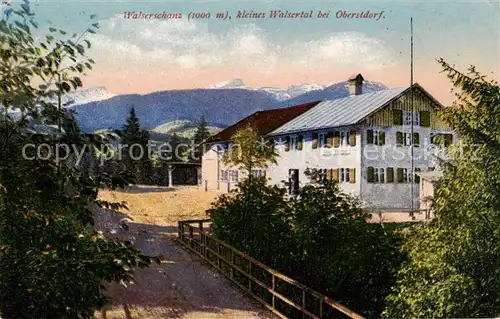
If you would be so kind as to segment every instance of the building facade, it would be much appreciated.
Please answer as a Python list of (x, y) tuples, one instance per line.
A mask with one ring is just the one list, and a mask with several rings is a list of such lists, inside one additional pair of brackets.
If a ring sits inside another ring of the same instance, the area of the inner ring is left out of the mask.
[[(444, 147), (457, 141), (457, 137), (437, 115), (442, 105), (420, 86), (416, 84), (410, 87), (391, 89), (363, 94), (363, 78), (360, 74), (350, 79), (349, 85), (350, 97), (319, 102), (304, 112), (292, 117), (275, 129), (264, 134), (274, 137), (279, 154), (276, 165), (270, 165), (266, 171), (254, 172), (261, 175), (265, 174), (273, 184), (288, 182), (288, 190), (292, 193), (310, 181), (307, 172), (313, 170), (324, 180), (332, 179), (338, 182), (344, 192), (359, 196), (366, 206), (374, 210), (385, 210), (418, 209), (420, 205), (419, 196), (419, 185), (420, 179), (417, 173), (433, 170), (436, 165), (435, 155)], [(220, 171), (218, 178), (229, 189), (235, 186), (242, 174), (233, 168), (224, 167), (220, 160), (221, 152), (205, 152), (202, 168), (202, 178), (212, 185), (216, 180), (217, 170)], [(214, 169), (215, 162), (218, 168)]]

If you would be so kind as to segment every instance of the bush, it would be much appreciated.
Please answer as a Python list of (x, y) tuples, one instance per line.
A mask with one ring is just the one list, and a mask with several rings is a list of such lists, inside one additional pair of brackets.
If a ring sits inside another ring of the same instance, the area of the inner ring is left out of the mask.
[(291, 256), (290, 246), (291, 240), (291, 226), (287, 218), (289, 209), (288, 204), (284, 197), (285, 193), (284, 189), (274, 186), (267, 186), (264, 178), (255, 177), (250, 180), (246, 180), (239, 185), (240, 189), (229, 194), (220, 196), (211, 209), (207, 211), (212, 220), (212, 230), (215, 236), (256, 259), (273, 267), (284, 267), (289, 264)]
[(285, 189), (278, 186), (267, 186), (264, 179), (253, 178), (240, 184), (240, 188), (227, 195), (222, 195), (208, 212), (212, 220), (213, 233), (222, 240), (266, 264), (335, 299), (341, 301), (352, 309), (368, 316), (377, 316), (382, 312), (385, 299), (394, 281), (394, 272), (405, 257), (399, 252), (400, 236), (395, 232), (388, 232), (379, 224), (366, 223), (368, 216), (361, 208), (358, 200), (341, 192), (337, 184), (333, 182), (323, 185), (310, 184), (302, 188), (297, 197), (287, 198)]

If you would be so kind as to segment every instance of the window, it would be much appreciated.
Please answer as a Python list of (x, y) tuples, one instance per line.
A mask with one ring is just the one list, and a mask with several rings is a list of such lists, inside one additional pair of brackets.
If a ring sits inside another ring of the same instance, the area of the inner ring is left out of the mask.
[(350, 181), (350, 177), (349, 173), (350, 169), (348, 168), (341, 168), (340, 171), (340, 182), (348, 182)]
[(384, 145), (385, 143), (385, 132), (381, 130), (367, 130), (367, 144), (380, 145)]
[(432, 134), (431, 137), (431, 142), (432, 144), (446, 147), (450, 146), (453, 142), (453, 135), (451, 134)]
[(396, 132), (396, 144), (399, 146), (409, 146), (413, 144), (417, 146), (420, 144), (419, 141), (419, 133), (413, 133), (413, 140), (412, 138), (412, 134), (408, 132)]
[(328, 175), (327, 169), (319, 169), (318, 172), (318, 178), (320, 183), (326, 184), (328, 180), (327, 174)]
[(238, 180), (238, 170), (232, 169), (223, 169), (221, 172), (221, 181), (224, 182), (237, 182)]
[(340, 145), (343, 146), (348, 146), (349, 144), (349, 135), (350, 135), (348, 131), (341, 131), (340, 134)]
[(420, 112), (413, 112), (405, 111), (403, 114), (403, 125), (407, 125), (408, 126), (412, 124), (412, 118), (413, 120), (413, 125), (420, 125)]
[(266, 170), (260, 169), (253, 169), (252, 171), (252, 175), (258, 177), (265, 177), (266, 175)]
[(411, 170), (407, 168), (403, 168), (402, 171), (403, 169), (403, 182), (406, 183), (411, 183), (412, 181)]
[(319, 143), (319, 147), (322, 148), (326, 148), (327, 146), (327, 134), (323, 133), (321, 133), (318, 135)]
[(298, 148), (298, 140), (297, 136), (292, 136), (290, 140), (291, 140), (291, 150), (297, 150)]
[(374, 168), (374, 183), (385, 183), (385, 169), (383, 168)]
[(378, 145), (380, 144), (380, 132), (378, 131), (373, 131), (373, 144)]

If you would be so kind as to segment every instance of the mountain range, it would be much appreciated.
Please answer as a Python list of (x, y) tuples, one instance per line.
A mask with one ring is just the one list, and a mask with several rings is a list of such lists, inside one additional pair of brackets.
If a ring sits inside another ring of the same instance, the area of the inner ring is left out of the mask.
[[(161, 91), (147, 94), (127, 94), (117, 95), (110, 93), (103, 87), (77, 90), (68, 94), (63, 98), (63, 102), (73, 102), (68, 107), (76, 112), (76, 118), (83, 131), (89, 132), (101, 129), (111, 129), (122, 128), (133, 106), (143, 128), (160, 133), (169, 133), (170, 129), (182, 126), (192, 130), (193, 124), (203, 116), (212, 127), (211, 130), (226, 127), (256, 111), (285, 107), (317, 100), (334, 99), (348, 96), (347, 81), (324, 86), (313, 84), (292, 85), (286, 88), (274, 88), (270, 87), (256, 88), (248, 88), (241, 79), (235, 79), (205, 88)], [(376, 82), (364, 81), (363, 92), (370, 92), (388, 89), (385, 85)], [(181, 122), (168, 123), (181, 120)]]

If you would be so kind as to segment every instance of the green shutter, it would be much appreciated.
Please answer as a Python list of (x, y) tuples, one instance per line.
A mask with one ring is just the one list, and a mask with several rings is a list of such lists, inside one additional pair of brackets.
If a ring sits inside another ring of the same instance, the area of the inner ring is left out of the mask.
[(420, 143), (419, 138), (419, 133), (413, 133), (413, 145), (417, 147), (419, 147)]
[(388, 167), (386, 171), (387, 171), (387, 178), (386, 182), (389, 183), (393, 183), (394, 181), (394, 169), (392, 167)]
[(357, 134), (356, 130), (351, 130), (349, 134), (349, 145), (352, 146), (356, 146), (356, 134)]
[(453, 135), (451, 134), (445, 134), (444, 139), (444, 146), (447, 147), (452, 144), (453, 140)]
[(332, 169), (332, 179), (336, 182), (338, 183), (340, 181), (339, 177), (339, 173), (340, 169), (338, 168), (334, 168), (336, 169)]
[(290, 136), (286, 136), (288, 137), (285, 137), (285, 150), (286, 152), (290, 151)]
[(420, 111), (420, 126), (425, 127), (430, 127), (430, 112), (428, 111)]
[(385, 145), (385, 131), (379, 131), (379, 145)]
[(339, 131), (335, 131), (334, 136), (334, 143), (333, 143), (335, 148), (339, 147), (340, 145), (340, 133)]
[(367, 130), (367, 144), (373, 144), (373, 130)]
[(404, 179), (403, 168), (397, 168), (397, 182), (400, 183), (404, 183)]
[[(420, 176), (416, 174), (414, 174), (415, 178), (414, 179), (416, 184), (419, 184), (420, 182)], [(422, 170), (419, 168), (415, 168), (415, 172), (419, 172)]]
[(396, 145), (399, 146), (403, 145), (403, 133), (401, 132), (396, 132)]
[(369, 183), (373, 183), (374, 181), (374, 168), (372, 167), (367, 167), (367, 182)]
[(303, 148), (303, 136), (301, 135), (300, 134), (297, 138), (297, 150), (301, 151)]
[(396, 125), (402, 125), (403, 123), (403, 111), (401, 110), (394, 109), (393, 111), (392, 109), (393, 120), (393, 124)]
[(317, 133), (313, 133), (312, 138), (312, 147), (313, 149), (317, 149), (318, 147), (318, 135)]
[(333, 140), (334, 136), (333, 132), (328, 132), (327, 137), (327, 147), (330, 148), (333, 146)]

